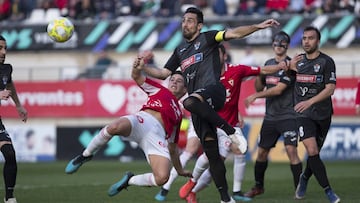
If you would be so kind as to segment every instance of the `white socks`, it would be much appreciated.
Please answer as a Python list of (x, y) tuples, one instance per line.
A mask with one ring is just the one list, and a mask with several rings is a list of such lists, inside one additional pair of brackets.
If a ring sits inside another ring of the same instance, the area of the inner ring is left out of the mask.
[(128, 183), (129, 185), (142, 186), (159, 186), (156, 183), (154, 176), (152, 173), (146, 173), (144, 174), (136, 175), (130, 178), (129, 182)]
[(236, 155), (235, 153), (234, 157), (234, 161), (233, 178), (234, 178), (233, 183), (233, 192), (236, 192), (241, 191), (242, 182), (244, 177), (246, 163), (246, 159), (245, 155)]
[(192, 174), (193, 176), (192, 180), (195, 182), (197, 182), (200, 177), (204, 172), (205, 170), (209, 168), (209, 162), (207, 157), (204, 152), (201, 156), (199, 156), (195, 164), (195, 166)]
[(91, 141), (83, 152), (82, 155), (86, 157), (90, 156), (94, 154), (102, 147), (109, 142), (109, 141), (112, 137), (113, 136), (109, 134), (106, 129), (107, 126), (105, 126), (97, 135), (93, 137)]

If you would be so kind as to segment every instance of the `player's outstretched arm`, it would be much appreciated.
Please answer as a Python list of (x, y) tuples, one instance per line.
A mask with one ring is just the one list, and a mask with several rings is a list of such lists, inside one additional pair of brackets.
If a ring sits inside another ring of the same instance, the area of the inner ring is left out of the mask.
[(236, 27), (236, 28), (228, 30), (225, 33), (225, 38), (226, 40), (237, 39), (245, 37), (251, 34), (256, 31), (270, 27), (277, 26), (281, 24), (277, 21), (273, 19), (269, 19), (257, 24), (249, 25)]

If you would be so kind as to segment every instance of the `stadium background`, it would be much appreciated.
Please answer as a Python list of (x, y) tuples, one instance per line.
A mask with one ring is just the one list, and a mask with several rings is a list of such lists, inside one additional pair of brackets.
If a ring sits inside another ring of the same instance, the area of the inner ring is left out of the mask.
[[(8, 47), (7, 62), (13, 64), (14, 68), (13, 78), (17, 84), (18, 93), (21, 100), (29, 112), (29, 121), (25, 124), (21, 124), (12, 103), (2, 102), (1, 113), (4, 122), (13, 139), (19, 161), (29, 162), (37, 162), (61, 160), (68, 160), (81, 151), (101, 127), (117, 116), (136, 111), (144, 100), (144, 96), (129, 78), (130, 68), (133, 58), (139, 50), (154, 50), (157, 65), (162, 66), (170, 55), (172, 49), (181, 41), (180, 18), (157, 19), (153, 18), (141, 19), (133, 18), (120, 18), (116, 20), (84, 23), (79, 21), (74, 21), (76, 32), (69, 42), (62, 44), (53, 43), (46, 35), (46, 23), (40, 22), (2, 23), (0, 33), (7, 39)], [(244, 46), (252, 46), (257, 63), (261, 64), (272, 55), (271, 46), (271, 36), (281, 29), (290, 34), (292, 39), (289, 56), (302, 51), (300, 47), (302, 29), (311, 23), (320, 28), (322, 34), (321, 49), (333, 57), (337, 66), (338, 84), (333, 99), (335, 107), (335, 116), (322, 155), (326, 160), (360, 160), (360, 118), (355, 116), (354, 105), (356, 83), (360, 76), (358, 53), (360, 40), (359, 16), (353, 15), (330, 15), (310, 16), (294, 15), (284, 16), (278, 19), (282, 25), (279, 29), (269, 29), (260, 31), (244, 39), (230, 42), (230, 51), (234, 64), (244, 56)], [(265, 101), (261, 100), (248, 109), (240, 109), (245, 116), (246, 125), (244, 131), (249, 140), (250, 152), (247, 159), (254, 159), (256, 154), (256, 140), (261, 124)], [(114, 138), (107, 147), (98, 153), (97, 159), (118, 159), (125, 162), (143, 158), (141, 151), (134, 144), (123, 141), (119, 138)], [(117, 61), (117, 66), (108, 68), (102, 79), (94, 79), (76, 80), (76, 75), (93, 65), (96, 59), (96, 52), (106, 49), (111, 58)], [(260, 22), (264, 17), (223, 17), (207, 19), (205, 29), (222, 29)], [(276, 147), (269, 158), (276, 161), (287, 161), (281, 139)], [(253, 92), (252, 84), (253, 80), (245, 81), (240, 100)], [(304, 158), (304, 150), (300, 147), (300, 156)]]

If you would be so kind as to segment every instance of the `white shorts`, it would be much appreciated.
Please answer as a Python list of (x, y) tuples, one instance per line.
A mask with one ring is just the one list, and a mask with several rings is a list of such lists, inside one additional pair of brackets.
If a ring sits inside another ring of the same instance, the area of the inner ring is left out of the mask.
[(222, 157), (226, 158), (231, 150), (231, 141), (229, 137), (222, 129), (218, 128), (217, 129), (217, 135), (218, 139), (219, 153)]
[(145, 155), (148, 162), (150, 161), (148, 156), (152, 154), (162, 156), (168, 158), (170, 161), (170, 157), (168, 148), (168, 144), (165, 138), (165, 131), (159, 121), (150, 114), (144, 111), (140, 111), (133, 115), (124, 116), (129, 120), (131, 124), (132, 128), (131, 132), (129, 136), (125, 138), (126, 140), (133, 141), (139, 144), (140, 147), (143, 151)]
[(192, 121), (193, 120), (190, 120), (189, 127), (187, 133), (187, 139), (195, 137), (199, 138), (198, 137), (194, 129), (194, 127)]
[[(229, 137), (222, 129), (218, 128), (217, 129), (217, 134), (218, 140), (219, 152), (222, 157), (227, 157), (227, 156), (231, 150), (231, 141)], [(190, 125), (188, 130), (187, 139), (188, 139), (192, 137), (198, 137), (194, 129), (192, 122), (190, 122)]]

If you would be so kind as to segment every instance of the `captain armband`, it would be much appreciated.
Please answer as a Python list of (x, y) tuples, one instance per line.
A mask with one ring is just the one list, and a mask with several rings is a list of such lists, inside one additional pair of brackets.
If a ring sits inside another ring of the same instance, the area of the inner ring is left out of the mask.
[(215, 39), (217, 42), (226, 41), (225, 36), (226, 31), (225, 30), (223, 31), (218, 31), (216, 35), (215, 34)]

